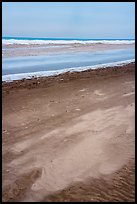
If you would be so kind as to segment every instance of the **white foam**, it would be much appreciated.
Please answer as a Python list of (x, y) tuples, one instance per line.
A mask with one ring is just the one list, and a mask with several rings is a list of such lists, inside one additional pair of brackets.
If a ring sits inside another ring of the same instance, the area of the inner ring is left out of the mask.
[(80, 67), (70, 68), (66, 68), (61, 70), (47, 71), (36, 72), (28, 73), (13, 74), (5, 75), (2, 76), (2, 81), (9, 82), (16, 80), (20, 80), (24, 78), (27, 79), (32, 79), (30, 78), (35, 77), (52, 76), (57, 75), (67, 72), (76, 72), (74, 71), (78, 72), (86, 70), (102, 68), (110, 67), (115, 66), (122, 66), (126, 64), (128, 64), (136, 61), (134, 60), (136, 59), (130, 59), (132, 60), (128, 60), (116, 62), (104, 64), (95, 65), (91, 66)]
[(135, 40), (85, 40), (87, 41), (81, 40), (25, 40), (9, 39), (2, 39), (2, 44), (5, 45), (19, 44), (30, 45), (34, 45), (36, 44), (41, 45), (46, 44), (44, 45), (55, 44), (76, 44), (74, 43), (81, 44), (134, 44), (135, 42)]

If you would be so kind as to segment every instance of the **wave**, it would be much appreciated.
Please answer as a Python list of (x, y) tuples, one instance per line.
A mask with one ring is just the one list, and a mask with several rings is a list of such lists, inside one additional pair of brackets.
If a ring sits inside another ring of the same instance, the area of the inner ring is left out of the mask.
[(135, 40), (25, 40), (21, 39), (23, 40), (17, 39), (2, 39), (2, 44), (5, 45), (21, 44), (21, 45), (25, 44), (23, 45), (41, 45), (45, 44), (43, 45), (56, 44), (134, 44), (135, 42)]
[(35, 72), (29, 73), (14, 74), (4, 75), (2, 77), (2, 81), (9, 82), (11, 82), (15, 80), (20, 80), (25, 78), (26, 79), (30, 79), (34, 77), (38, 78), (36, 77), (51, 76), (57, 75), (67, 72), (78, 72), (86, 70), (102, 68), (104, 68), (116, 66), (122, 66), (126, 64), (131, 64), (129, 63), (135, 62), (135, 59), (130, 59), (132, 60), (127, 60), (123, 61), (115, 62), (104, 64), (95, 65), (91, 66), (79, 67), (70, 68), (66, 68), (62, 70), (46, 71)]

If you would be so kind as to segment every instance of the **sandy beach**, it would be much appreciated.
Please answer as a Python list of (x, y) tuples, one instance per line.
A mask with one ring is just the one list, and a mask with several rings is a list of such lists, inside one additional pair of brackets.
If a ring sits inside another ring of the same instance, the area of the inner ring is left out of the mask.
[(2, 2), (2, 202), (135, 202), (135, 2), (36, 2)]
[(37, 56), (50, 54), (69, 53), (82, 52), (86, 51), (91, 52), (107, 50), (124, 49), (131, 48), (135, 48), (135, 43), (131, 44), (99, 44), (101, 43), (96, 44), (92, 43), (91, 45), (90, 43), (84, 44), (77, 43), (69, 44), (56, 44), (52, 43), (54, 44), (46, 44), (48, 45), (40, 44), (27, 44), (29, 45), (22, 44), (18, 44), (4, 45), (2, 46), (3, 52), (2, 50), (3, 58), (15, 57), (26, 56)]
[(10, 82), (9, 83), (3, 82), (2, 87), (2, 154), (3, 164), (2, 168), (3, 190), (3, 202), (19, 201), (23, 202), (28, 201), (40, 202), (62, 201), (135, 201), (135, 129), (134, 125), (135, 119), (135, 63), (118, 67), (114, 67), (102, 69), (79, 72), (65, 73), (57, 76), (47, 77)]

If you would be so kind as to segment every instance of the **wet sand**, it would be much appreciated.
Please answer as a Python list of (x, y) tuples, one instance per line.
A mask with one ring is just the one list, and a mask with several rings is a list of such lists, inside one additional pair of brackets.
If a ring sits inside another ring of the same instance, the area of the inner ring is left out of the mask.
[(135, 201), (135, 134), (134, 120), (135, 114), (134, 100), (135, 100), (135, 67), (134, 63), (120, 67), (110, 68), (95, 70), (89, 70), (77, 73), (65, 73), (61, 75), (53, 77), (46, 77), (28, 80), (16, 81), (2, 84), (2, 119), (3, 143), (2, 154), (3, 164), (2, 168), (3, 190), (3, 201), (23, 201), (42, 201), (120, 201)]
[(81, 52), (88, 51), (92, 52), (106, 50), (120, 49), (131, 48), (135, 48), (135, 44), (95, 44), (82, 44), (77, 43), (73, 44), (60, 44), (36, 45), (27, 45), (19, 44), (21, 45), (16, 44), (10, 45), (3, 45), (2, 50), (3, 48), (2, 52), (3, 58), (7, 57), (11, 57), (28, 56), (33, 56), (46, 55), (53, 54), (66, 53)]

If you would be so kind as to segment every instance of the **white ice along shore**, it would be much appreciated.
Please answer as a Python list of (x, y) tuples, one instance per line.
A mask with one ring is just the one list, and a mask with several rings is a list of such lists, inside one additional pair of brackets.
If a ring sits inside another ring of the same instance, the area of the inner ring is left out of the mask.
[(22, 44), (27, 45), (42, 45), (59, 44), (134, 44), (135, 42), (135, 40), (27, 40), (11, 39), (2, 39), (2, 45), (10, 45), (17, 44), (24, 45)]
[(25, 78), (26, 79), (30, 79), (34, 77), (36, 78), (46, 76), (53, 76), (61, 74), (67, 72), (78, 72), (86, 70), (102, 68), (104, 68), (116, 66), (121, 66), (132, 63), (133, 62), (135, 62), (135, 59), (130, 59), (132, 60), (128, 60), (116, 62), (104, 64), (95, 65), (91, 66), (80, 67), (70, 68), (66, 68), (61, 70), (47, 71), (36, 72), (28, 73), (15, 74), (3, 75), (2, 78), (3, 83), (4, 81), (7, 82), (11, 82), (15, 80), (20, 80)]

